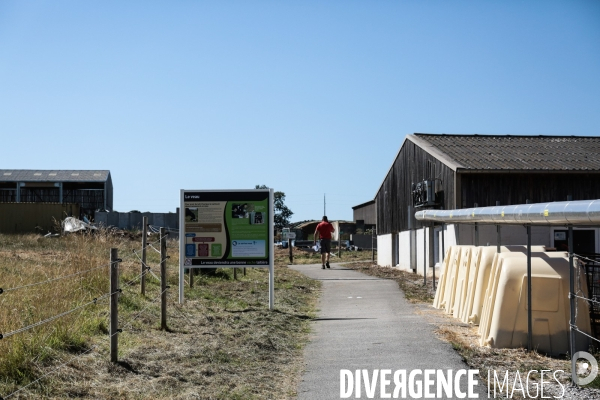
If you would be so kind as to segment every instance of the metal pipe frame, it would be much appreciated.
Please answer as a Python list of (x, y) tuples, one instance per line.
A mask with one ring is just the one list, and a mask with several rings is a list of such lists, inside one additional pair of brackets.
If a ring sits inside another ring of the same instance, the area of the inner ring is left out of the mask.
[(432, 221), (448, 223), (478, 223), (498, 225), (540, 225), (579, 226), (600, 225), (600, 199), (595, 200), (570, 201), (500, 206), (481, 207), (452, 210), (423, 210), (415, 213), (415, 218), (420, 221)]

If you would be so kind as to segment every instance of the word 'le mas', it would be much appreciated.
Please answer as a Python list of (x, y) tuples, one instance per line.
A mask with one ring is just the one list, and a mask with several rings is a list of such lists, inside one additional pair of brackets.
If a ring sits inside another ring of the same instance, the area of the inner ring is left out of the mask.
[[(445, 398), (476, 399), (481, 397), (475, 392), (475, 388), (478, 384), (477, 378), (480, 370), (452, 370), (416, 369), (409, 372), (405, 370), (375, 369), (370, 373), (367, 369), (353, 371), (342, 369), (340, 373), (340, 398), (361, 398), (364, 393), (365, 398), (373, 399), (377, 395), (381, 399), (391, 398), (432, 399)], [(531, 398), (560, 398), (564, 395), (564, 386), (560, 382), (556, 375), (559, 371), (542, 370), (542, 371), (533, 370), (526, 374), (520, 375), (518, 371), (511, 373), (507, 371), (499, 376), (496, 371), (488, 371), (488, 377), (487, 398), (494, 398), (500, 394), (504, 395), (508, 398), (518, 397)], [(560, 385), (563, 391), (562, 396), (544, 396), (544, 385), (549, 384), (552, 379)], [(509, 374), (515, 377), (510, 379), (511, 387), (509, 392)], [(378, 386), (380, 393), (375, 393)]]

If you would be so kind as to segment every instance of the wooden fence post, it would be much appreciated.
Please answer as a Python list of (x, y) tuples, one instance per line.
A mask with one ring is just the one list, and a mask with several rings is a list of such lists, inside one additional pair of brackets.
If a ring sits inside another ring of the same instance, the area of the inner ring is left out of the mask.
[(288, 239), (289, 256), (290, 264), (293, 264), (293, 254), (292, 243), (292, 239)]
[(166, 231), (165, 227), (160, 227), (160, 249), (161, 261), (160, 265), (161, 273), (161, 330), (167, 330), (167, 321), (166, 317), (167, 309), (167, 292), (166, 294), (167, 287), (166, 264), (167, 255), (166, 238)]
[(143, 216), (142, 227), (142, 248), (141, 277), (141, 295), (145, 295), (146, 282), (146, 278), (145, 273), (147, 268), (146, 265), (146, 254), (147, 240), (148, 220), (148, 216)]
[(111, 362), (116, 363), (118, 360), (118, 296), (118, 279), (119, 275), (118, 270), (119, 266), (118, 253), (118, 249), (114, 248), (111, 248), (110, 253), (110, 294), (111, 292), (110, 301), (110, 358)]

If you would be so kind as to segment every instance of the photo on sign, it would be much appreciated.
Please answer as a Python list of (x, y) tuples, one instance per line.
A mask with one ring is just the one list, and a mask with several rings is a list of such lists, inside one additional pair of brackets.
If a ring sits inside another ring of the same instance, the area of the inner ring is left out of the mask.
[(188, 222), (197, 222), (198, 220), (198, 209), (197, 207), (193, 207), (187, 208), (186, 206), (185, 211), (185, 221)]
[(232, 218), (250, 218), (250, 213), (254, 211), (254, 205), (252, 204), (247, 203), (239, 204), (234, 203), (233, 205), (232, 203)]
[(256, 225), (263, 224), (267, 222), (267, 219), (266, 212), (254, 212), (254, 211), (249, 213), (250, 215), (250, 224), (252, 225)]

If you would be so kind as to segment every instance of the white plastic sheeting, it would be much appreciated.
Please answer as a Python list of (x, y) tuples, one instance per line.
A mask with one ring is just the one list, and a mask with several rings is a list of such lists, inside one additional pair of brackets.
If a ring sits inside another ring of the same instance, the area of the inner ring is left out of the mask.
[(96, 230), (96, 227), (88, 223), (82, 221), (74, 217), (67, 217), (62, 222), (63, 233), (70, 233), (79, 231), (84, 230)]
[(573, 201), (527, 204), (504, 206), (496, 206), (450, 210), (426, 210), (415, 212), (416, 220), (425, 220), (449, 223), (467, 223), (548, 225), (575, 225), (579, 226), (586, 225), (600, 225), (600, 200), (584, 200), (582, 201)]

